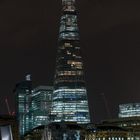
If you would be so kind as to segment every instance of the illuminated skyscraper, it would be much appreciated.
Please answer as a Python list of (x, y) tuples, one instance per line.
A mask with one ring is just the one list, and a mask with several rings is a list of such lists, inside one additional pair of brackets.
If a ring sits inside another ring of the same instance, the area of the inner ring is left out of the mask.
[(77, 23), (77, 16), (75, 6), (75, 0), (62, 0), (62, 14), (60, 22), (59, 38), (58, 43), (58, 48), (56, 64), (56, 70), (55, 75), (54, 88), (52, 100), (52, 111), (53, 121), (56, 122), (64, 121), (69, 122), (85, 123), (89, 123), (90, 121), (88, 103), (87, 95), (87, 91), (85, 85), (84, 75), (83, 64), (80, 52), (80, 44), (79, 31)]
[(53, 87), (51, 86), (38, 86), (37, 88), (33, 89), (32, 88), (32, 82), (29, 75), (27, 75), (26, 78), (26, 80), (16, 84), (15, 92), (16, 96), (16, 117), (18, 121), (19, 129), (20, 134), (21, 138), (28, 132), (34, 128), (38, 126), (48, 124), (50, 121), (50, 115), (51, 109), (52, 97)]
[(23, 136), (25, 133), (26, 132), (30, 130), (30, 114), (29, 110), (30, 106), (30, 97), (32, 89), (32, 83), (30, 79), (30, 77), (28, 74), (26, 77), (26, 80), (21, 82), (17, 84), (15, 89), (16, 99), (16, 116), (18, 121), (19, 127), (19, 131), (21, 136)]

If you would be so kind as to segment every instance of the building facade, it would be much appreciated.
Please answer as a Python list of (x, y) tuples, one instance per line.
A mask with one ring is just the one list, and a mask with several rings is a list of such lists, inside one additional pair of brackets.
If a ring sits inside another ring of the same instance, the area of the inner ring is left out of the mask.
[(30, 120), (31, 120), (30, 117), (30, 111), (29, 113), (30, 105), (30, 97), (32, 90), (32, 82), (29, 77), (30, 76), (27, 76), (25, 81), (23, 81), (17, 84), (14, 91), (16, 96), (16, 116), (18, 121), (19, 127), (19, 132), (22, 137), (25, 133), (26, 132), (30, 130), (30, 125), (31, 127)]
[(88, 126), (88, 127), (85, 134), (85, 140), (127, 140), (128, 133), (127, 130), (123, 129), (123, 128), (111, 125), (97, 125), (95, 126)]
[(127, 140), (140, 140), (140, 117), (127, 117), (125, 118), (112, 119), (104, 121), (103, 120), (103, 124), (109, 125), (113, 125), (121, 127), (125, 129), (125, 131), (126, 129), (128, 133)]
[(53, 87), (51, 86), (39, 86), (33, 89), (32, 88), (32, 82), (29, 75), (27, 75), (26, 78), (26, 80), (21, 82), (17, 84), (15, 89), (14, 91), (16, 95), (16, 115), (18, 122), (20, 135), (22, 139), (23, 135), (28, 132), (34, 128), (39, 126), (48, 124), (50, 121), (51, 108), (52, 98)]
[(103, 120), (103, 124), (110, 125), (114, 125), (120, 127), (121, 127), (126, 130), (127, 130), (128, 133), (127, 140), (140, 140), (140, 115), (139, 117), (140, 113), (140, 103), (128, 103), (130, 104), (125, 104), (119, 105), (119, 112), (118, 116), (120, 116), (116, 119), (111, 119), (104, 121)]
[(119, 105), (119, 115), (117, 115), (121, 118), (128, 117), (140, 117), (140, 103), (128, 103), (130, 104), (125, 104)]
[(45, 126), (40, 126), (35, 128), (27, 134), (25, 135), (24, 140), (85, 140), (84, 131), (84, 130), (83, 126), (77, 125), (79, 124), (73, 123), (58, 122), (56, 123), (50, 123), (49, 125)]
[(54, 88), (52, 100), (52, 109), (51, 113), (53, 117), (53, 122), (58, 122), (62, 121), (71, 122), (84, 123), (88, 123), (90, 122), (89, 111), (87, 95), (87, 91), (85, 86), (84, 73), (83, 63), (82, 58), (80, 52), (80, 44), (79, 31), (77, 23), (77, 16), (75, 6), (75, 0), (62, 0), (62, 15), (60, 21), (60, 28), (59, 32), (58, 49), (56, 63), (56, 68), (54, 84)]
[(31, 97), (31, 106), (30, 111), (32, 122), (32, 129), (39, 126), (43, 125), (47, 125), (50, 121), (51, 117), (50, 119), (51, 108), (52, 98), (53, 87), (51, 86), (38, 86), (37, 88), (33, 89), (33, 91)]

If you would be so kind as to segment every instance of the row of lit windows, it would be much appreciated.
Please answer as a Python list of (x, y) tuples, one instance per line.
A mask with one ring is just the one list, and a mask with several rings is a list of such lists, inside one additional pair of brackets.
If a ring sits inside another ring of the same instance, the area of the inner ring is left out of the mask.
[(86, 90), (84, 91), (85, 90), (81, 91), (75, 90), (71, 89), (73, 90), (68, 90), (68, 91), (64, 89), (65, 90), (56, 89), (58, 90), (54, 90), (53, 94), (53, 98), (54, 97), (58, 96), (56, 97), (68, 96), (69, 98), (74, 97), (72, 98), (76, 97), (77, 98), (85, 96), (86, 98)]
[(78, 118), (79, 117), (85, 119), (86, 118), (87, 120), (88, 116), (88, 111), (85, 115), (85, 111), (82, 115), (82, 111), (80, 114), (75, 114), (78, 112), (66, 111), (67, 110), (59, 112), (57, 111), (56, 113), (56, 111), (51, 113), (54, 115), (55, 113), (57, 116), (58, 117), (62, 117), (63, 116), (71, 118), (71, 117), (74, 118)]
[(125, 138), (123, 137), (103, 137), (99, 138), (97, 137), (93, 134), (90, 134), (86, 136), (85, 140), (125, 140)]
[(74, 46), (69, 43), (64, 43), (64, 48), (67, 47), (72, 47)]
[[(74, 95), (76, 96), (66, 95), (55, 95), (53, 98), (53, 100), (59, 100), (57, 101), (64, 99), (62, 100), (68, 101), (68, 100), (73, 102), (76, 101), (78, 102), (79, 101), (87, 99), (85, 98), (87, 97), (83, 95), (79, 96)], [(72, 92), (71, 94), (73, 94)]]
[[(61, 23), (69, 22), (73, 24), (77, 24), (77, 15), (68, 14), (64, 14), (66, 15), (61, 16)], [(68, 25), (69, 25), (69, 24), (68, 23)]]
[[(68, 55), (74, 57), (70, 59), (78, 58), (76, 59), (82, 59), (80, 58), (82, 57), (77, 54), (73, 53), (68, 50), (66, 51), (67, 57)], [(65, 59), (64, 55), (62, 58), (62, 56), (58, 58), (57, 62), (59, 62), (59, 60), (65, 60)], [(72, 61), (71, 59), (70, 61)], [(77, 67), (78, 67), (78, 66), (77, 65)]]
[[(61, 107), (66, 108), (77, 108), (81, 109), (79, 108), (85, 109), (86, 108), (87, 110), (87, 104), (82, 104), (79, 106), (75, 103), (77, 102), (73, 102), (66, 104), (68, 103), (60, 103), (54, 102), (52, 107), (54, 107), (54, 106), (58, 108)], [(58, 106), (59, 106), (60, 107), (58, 107)]]
[(140, 116), (140, 104), (138, 103), (131, 103), (133, 104), (129, 104), (119, 105), (119, 117), (129, 117), (136, 116)]
[(54, 94), (56, 92), (86, 92), (86, 89), (84, 88), (74, 88), (76, 89), (62, 88), (64, 89), (60, 89), (54, 90)]
[(64, 33), (60, 33), (59, 38), (62, 39), (75, 40), (79, 40), (79, 34), (76, 32), (64, 32), (66, 33), (62, 32)]
[(83, 75), (83, 71), (60, 71), (56, 74), (58, 74), (58, 76), (70, 76), (79, 75)]
[(65, 107), (77, 107), (81, 108), (82, 107), (83, 108), (88, 106), (87, 103), (82, 103), (78, 105), (76, 101), (74, 102), (67, 102), (69, 103), (65, 102), (60, 102), (62, 101), (58, 102), (53, 102), (52, 108), (53, 106), (58, 107), (58, 106)]
[[(78, 31), (78, 27), (77, 24), (71, 23), (73, 22), (67, 21), (69, 22), (64, 23), (66, 22), (62, 22), (61, 24), (59, 33), (64, 32), (77, 32)], [(68, 25), (69, 25), (69, 26), (68, 27)]]
[(69, 64), (73, 67), (77, 68), (78, 69), (82, 69), (83, 64), (82, 63), (82, 62), (75, 61), (69, 60), (68, 59), (67, 64)]
[(68, 27), (62, 24), (60, 27), (60, 32), (71, 31), (78, 31), (78, 27), (75, 25), (71, 25), (73, 26)]
[(55, 119), (55, 122), (60, 122), (62, 119), (66, 121), (73, 121), (71, 122), (76, 121), (77, 123), (81, 123), (79, 124), (84, 123), (82, 124), (89, 122), (89, 118), (81, 117), (80, 116), (74, 117), (75, 116), (68, 117), (61, 115), (59, 118), (58, 115)]
[(65, 44), (61, 46), (61, 49), (70, 48), (74, 47), (75, 49), (79, 49), (81, 48), (77, 46), (73, 46), (71, 43), (65, 42), (67, 43), (63, 43)]
[(55, 84), (67, 82), (68, 83), (79, 82), (84, 83), (86, 82), (82, 79), (57, 79), (56, 81), (55, 79)]

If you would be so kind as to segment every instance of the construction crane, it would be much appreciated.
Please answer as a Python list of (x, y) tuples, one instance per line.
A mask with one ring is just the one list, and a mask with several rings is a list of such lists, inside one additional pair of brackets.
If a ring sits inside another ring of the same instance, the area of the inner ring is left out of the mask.
[(11, 115), (11, 112), (9, 106), (8, 100), (9, 99), (5, 98), (5, 102), (7, 107), (8, 114)]
[(103, 92), (99, 94), (102, 96), (105, 106), (109, 120), (110, 119), (112, 118), (108, 104), (107, 100), (104, 93)]

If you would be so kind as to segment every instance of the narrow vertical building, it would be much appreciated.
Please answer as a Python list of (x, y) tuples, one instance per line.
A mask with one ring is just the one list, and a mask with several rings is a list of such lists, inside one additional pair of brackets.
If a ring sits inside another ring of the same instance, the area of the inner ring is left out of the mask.
[(63, 121), (67, 122), (88, 123), (90, 122), (89, 111), (87, 95), (87, 91), (85, 86), (84, 73), (82, 58), (80, 52), (80, 46), (79, 31), (77, 23), (77, 15), (75, 7), (75, 0), (62, 0), (62, 14), (60, 22), (59, 38), (58, 43), (58, 49), (56, 63), (56, 70), (55, 75), (54, 88), (52, 100), (52, 113), (51, 111), (53, 122), (58, 122)]
[(16, 117), (18, 121), (19, 128), (19, 132), (21, 137), (27, 132), (30, 130), (30, 119), (31, 121), (30, 116), (30, 111), (29, 113), (30, 105), (30, 97), (32, 89), (32, 82), (30, 78), (30, 75), (27, 75), (25, 80), (17, 84), (16, 85), (14, 92), (15, 92), (16, 98)]

